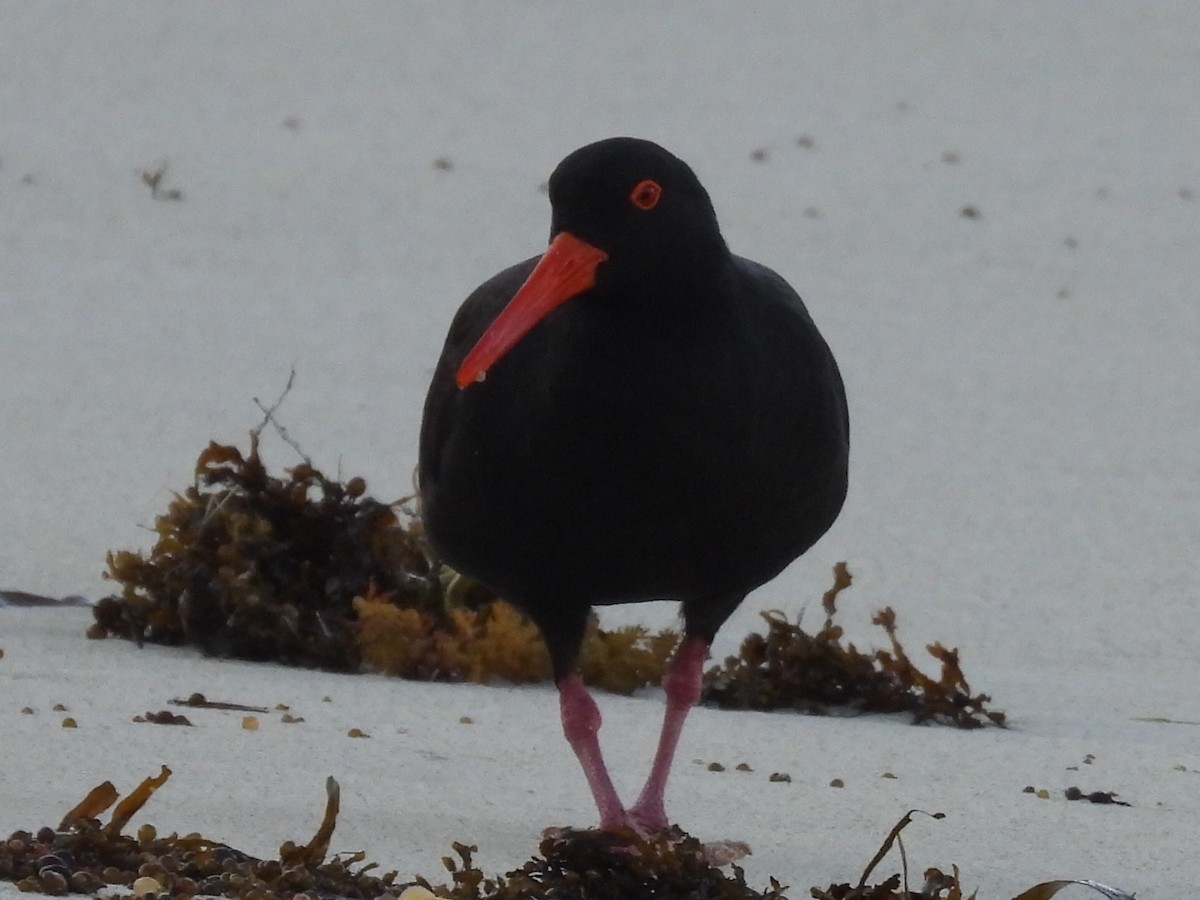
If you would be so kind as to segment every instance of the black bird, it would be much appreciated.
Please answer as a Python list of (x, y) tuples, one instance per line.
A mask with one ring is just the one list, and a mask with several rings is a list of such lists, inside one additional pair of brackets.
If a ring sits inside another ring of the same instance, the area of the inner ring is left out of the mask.
[[(566, 738), (582, 764), (605, 829), (631, 827), (644, 834), (667, 828), (663, 792), (684, 720), (699, 696), (703, 665), (716, 632), (749, 592), (772, 578), (825, 534), (839, 513), (847, 491), (848, 419), (844, 388), (835, 360), (799, 297), (777, 273), (728, 251), (705, 189), (685, 163), (654, 143), (622, 136), (587, 145), (566, 157), (550, 177), (551, 241), (546, 253), (503, 270), (471, 293), (453, 320), (425, 404), (419, 457), (419, 488), (427, 536), (442, 559), (517, 605), (538, 625), (550, 652)], [(658, 749), (645, 788), (632, 808), (621, 804), (604, 764), (597, 736), (602, 718), (575, 669), (591, 606), (657, 600), (680, 600), (685, 633), (663, 679), (667, 707)]]

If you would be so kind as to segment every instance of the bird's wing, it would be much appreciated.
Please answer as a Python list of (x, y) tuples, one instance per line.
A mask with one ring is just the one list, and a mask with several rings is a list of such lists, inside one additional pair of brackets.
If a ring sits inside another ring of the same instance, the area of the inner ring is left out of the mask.
[(534, 257), (502, 271), (475, 289), (462, 304), (452, 320), (426, 399), (421, 428), (418, 472), (422, 490), (429, 487), (437, 472), (437, 460), (446, 441), (453, 419), (452, 412), (460, 391), (454, 383), (455, 375), (464, 358), (524, 282), (540, 257)]

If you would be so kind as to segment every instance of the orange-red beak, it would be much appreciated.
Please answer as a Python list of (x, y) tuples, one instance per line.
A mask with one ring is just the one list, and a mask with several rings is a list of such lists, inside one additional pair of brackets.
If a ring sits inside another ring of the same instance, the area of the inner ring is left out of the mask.
[(560, 232), (554, 239), (525, 282), (480, 338), (464, 359), (456, 375), (456, 383), (460, 389), (484, 378), (488, 369), (509, 350), (546, 315), (566, 301), (593, 286), (597, 266), (609, 257), (607, 253), (566, 232)]

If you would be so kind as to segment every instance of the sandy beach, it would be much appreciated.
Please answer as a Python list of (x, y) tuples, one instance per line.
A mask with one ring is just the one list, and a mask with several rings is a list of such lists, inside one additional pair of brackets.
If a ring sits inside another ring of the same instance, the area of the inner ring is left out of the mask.
[[(959, 865), (965, 889), (1003, 899), (1047, 878), (1094, 878), (1150, 899), (1196, 897), (1200, 824), (1200, 575), (1200, 395), (1194, 374), (1200, 337), (1200, 17), (1189, 3), (637, 4), (306, 3), (0, 3), (0, 510), (9, 526), (0, 548), (0, 589), (101, 598), (106, 551), (150, 548), (153, 525), (210, 439), (241, 445), (295, 368), (296, 382), (278, 416), (313, 461), (332, 475), (361, 475), (380, 500), (411, 493), (422, 399), (450, 317), (475, 284), (544, 248), (550, 216), (543, 182), (563, 155), (594, 139), (624, 133), (656, 140), (690, 163), (710, 192), (730, 248), (774, 267), (798, 289), (836, 354), (848, 387), (853, 434), (850, 496), (838, 523), (812, 551), (748, 599), (718, 637), (713, 657), (731, 654), (767, 608), (816, 617), (833, 563), (845, 559), (856, 577), (839, 614), (856, 644), (882, 643), (870, 613), (891, 604), (913, 656), (934, 640), (960, 649), (966, 677), (1008, 714), (1011, 728), (964, 732), (887, 717), (821, 718), (697, 709), (685, 732), (667, 800), (681, 825), (701, 838), (746, 840), (748, 882), (777, 877), (799, 898), (813, 885), (855, 880), (891, 826), (911, 807), (947, 814), (905, 832), (914, 867)], [(596, 812), (560, 731), (553, 688), (424, 684), (203, 658), (197, 650), (84, 639), (90, 610), (0, 607), (0, 833), (53, 824), (95, 784), (109, 778), (124, 792), (165, 763), (175, 774), (133, 823), (200, 833), (260, 855), (317, 828), (329, 774), (343, 786), (334, 847), (437, 880), (452, 840), (474, 843), (488, 872), (520, 866), (548, 825), (590, 825)], [(632, 793), (645, 773), (661, 714), (661, 691), (601, 697), (604, 745), (621, 790)], [(191, 729), (132, 722), (191, 693), (272, 709), (251, 733), (236, 712), (196, 711)], [(672, 604), (606, 609), (605, 624), (674, 625)], [(1129, 807), (1067, 801), (1068, 787), (1116, 793)], [(297, 463), (293, 450), (272, 438), (263, 453), (273, 468)], [(283, 724), (277, 703), (305, 721)]]

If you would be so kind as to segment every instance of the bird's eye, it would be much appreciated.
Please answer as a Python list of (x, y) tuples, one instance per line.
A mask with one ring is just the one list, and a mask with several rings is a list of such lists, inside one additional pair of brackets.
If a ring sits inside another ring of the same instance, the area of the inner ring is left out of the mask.
[(630, 202), (639, 209), (646, 211), (653, 209), (659, 201), (662, 191), (661, 186), (653, 180), (645, 179), (638, 183), (630, 193)]

